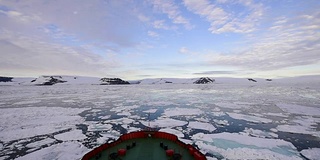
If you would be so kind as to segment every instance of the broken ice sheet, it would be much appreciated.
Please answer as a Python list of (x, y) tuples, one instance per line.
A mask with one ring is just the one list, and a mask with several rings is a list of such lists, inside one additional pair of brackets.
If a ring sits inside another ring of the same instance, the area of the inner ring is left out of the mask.
[(278, 107), (284, 111), (292, 114), (307, 115), (315, 116), (319, 116), (320, 114), (320, 108), (305, 106), (293, 104), (280, 103), (276, 105), (278, 106)]
[(168, 117), (176, 116), (187, 115), (199, 115), (203, 113), (203, 111), (197, 108), (169, 108), (165, 110), (163, 114), (164, 115)]
[(150, 124), (150, 127), (155, 128), (161, 127), (162, 128), (170, 128), (180, 126), (186, 125), (189, 122), (174, 119), (168, 118), (161, 118), (161, 117), (153, 121), (140, 121), (144, 126), (148, 126), (148, 128)]
[(72, 128), (76, 128), (76, 124), (80, 124), (85, 121), (78, 114), (88, 109), (85, 108), (73, 108), (51, 107), (27, 107), (25, 108), (11, 108), (1, 109), (0, 124), (1, 127), (0, 138), (3, 141), (8, 141), (36, 136), (37, 135), (42, 135), (57, 132), (63, 130)]
[(81, 140), (87, 138), (82, 132), (81, 130), (73, 130), (68, 132), (67, 132), (56, 135), (53, 137), (56, 139), (64, 141), (77, 140)]
[(62, 143), (56, 144), (31, 153), (21, 157), (18, 157), (17, 160), (36, 159), (41, 159), (45, 160), (56, 159), (80, 159), (85, 153), (89, 151), (87, 148), (80, 143), (78, 142), (64, 142)]
[(189, 128), (191, 128), (205, 130), (212, 132), (213, 131), (217, 129), (212, 125), (213, 124), (200, 122), (195, 121), (190, 121), (188, 125)]
[(256, 116), (248, 115), (243, 114), (235, 113), (228, 112), (227, 114), (234, 119), (238, 119), (245, 120), (250, 122), (259, 123), (270, 123), (273, 121), (269, 119)]
[(267, 139), (242, 135), (238, 133), (228, 133), (208, 134), (198, 133), (194, 135), (193, 134), (192, 138), (201, 150), (218, 156), (222, 156), (227, 159), (255, 159), (259, 156), (259, 159), (301, 159), (297, 150), (294, 145), (289, 142), (283, 140), (277, 139)]
[(320, 158), (320, 148), (311, 148), (309, 149), (305, 149), (300, 152), (300, 153), (306, 157), (311, 160), (319, 160)]

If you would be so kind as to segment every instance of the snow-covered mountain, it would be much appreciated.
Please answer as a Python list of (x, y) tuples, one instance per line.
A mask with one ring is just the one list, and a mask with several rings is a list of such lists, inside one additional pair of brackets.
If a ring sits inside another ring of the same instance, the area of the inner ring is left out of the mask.
[(215, 80), (208, 77), (201, 77), (201, 78), (197, 80), (194, 82), (192, 83), (197, 84), (204, 84), (211, 83), (215, 82)]
[(33, 85), (46, 85), (63, 84), (96, 84), (100, 84), (100, 78), (92, 77), (74, 76), (40, 76), (40, 77), (33, 80), (32, 80), (30, 84)]
[(215, 77), (217, 78), (212, 77), (190, 78), (161, 78), (145, 79), (133, 81), (129, 81), (123, 80), (119, 78), (101, 78), (95, 77), (73, 76), (64, 76), (54, 75), (52, 76), (41, 76), (37, 78), (27, 78), (5, 77), (0, 77), (0, 85), (72, 85), (81, 84), (104, 85), (126, 84), (139, 85), (166, 84), (168, 85), (173, 84), (218, 84), (241, 85), (246, 85), (246, 84), (250, 85), (271, 84), (282, 84), (287, 85), (285, 84), (296, 85), (305, 84), (316, 85), (320, 85), (320, 75), (285, 78), (277, 79), (248, 78), (243, 78)]

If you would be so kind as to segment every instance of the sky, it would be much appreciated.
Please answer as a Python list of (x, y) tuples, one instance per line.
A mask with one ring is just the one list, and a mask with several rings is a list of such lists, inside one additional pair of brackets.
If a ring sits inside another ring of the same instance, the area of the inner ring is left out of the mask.
[(315, 0), (0, 0), (0, 76), (37, 77), (41, 75), (71, 75), (101, 77), (118, 77), (128, 80), (134, 80), (148, 78), (181, 78), (214, 77), (274, 78), (310, 75), (320, 75), (320, 0)]

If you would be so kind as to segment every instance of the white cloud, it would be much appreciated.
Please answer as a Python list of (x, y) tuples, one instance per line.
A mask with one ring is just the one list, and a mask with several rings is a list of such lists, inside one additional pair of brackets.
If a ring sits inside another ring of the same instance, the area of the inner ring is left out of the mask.
[(320, 63), (320, 35), (319, 31), (320, 27), (320, 18), (319, 13), (314, 13), (313, 15), (309, 15), (310, 19), (306, 19), (302, 17), (285, 18), (283, 17), (276, 19), (268, 32), (261, 36), (251, 38), (252, 44), (243, 51), (236, 53), (227, 55), (223, 54), (216, 54), (210, 55), (206, 58), (210, 59), (210, 63), (216, 65), (227, 65), (236, 66), (253, 70), (274, 70), (291, 67), (315, 64)]
[[(0, 25), (0, 28), (4, 28), (10, 30), (13, 25), (15, 30), (24, 31), (37, 30), (38, 27), (42, 27), (50, 24), (54, 24), (69, 34), (76, 35), (78, 39), (82, 40), (97, 41), (103, 41), (104, 44), (108, 43), (114, 46), (119, 46), (119, 48), (130, 47), (134, 47), (135, 43), (135, 38), (139, 36), (137, 32), (133, 32), (140, 23), (136, 21), (137, 17), (134, 11), (134, 5), (129, 1), (102, 1), (98, 0), (86, 1), (80, 3), (76, 0), (72, 0), (64, 1), (66, 0), (46, 1), (31, 0), (27, 1), (5, 1), (1, 2), (3, 6), (6, 6), (11, 9), (6, 13), (13, 16), (6, 17), (1, 15), (0, 20), (7, 22)], [(10, 19), (19, 19), (22, 21), (29, 21), (33, 23), (29, 26), (33, 28), (28, 28), (24, 25), (19, 25)], [(140, 16), (141, 19), (147, 20), (147, 17)], [(37, 19), (42, 21), (33, 21)]]
[(149, 1), (153, 6), (155, 10), (161, 12), (165, 14), (167, 14), (168, 18), (172, 20), (172, 23), (177, 24), (181, 24), (185, 26), (185, 28), (190, 29), (194, 27), (190, 24), (190, 23), (188, 19), (182, 16), (180, 11), (178, 5), (175, 4), (174, 1), (168, 0), (152, 0), (150, 1)]
[(199, 53), (191, 51), (186, 47), (181, 47), (179, 50), (180, 53), (188, 55), (198, 55)]
[(150, 18), (147, 16), (143, 14), (139, 13), (137, 16), (139, 20), (143, 22), (147, 22), (150, 21)]
[(178, 28), (175, 26), (170, 26), (166, 24), (165, 20), (155, 20), (152, 24), (154, 28), (159, 29), (170, 30), (174, 30)]
[(12, 75), (12, 71), (19, 75), (30, 76), (52, 74), (86, 75), (95, 76), (104, 75), (109, 72), (112, 68), (119, 67), (119, 63), (113, 61), (115, 60), (106, 60), (102, 57), (96, 54), (92, 54), (84, 47), (71, 47), (55, 43), (51, 43), (45, 42), (35, 36), (30, 36), (26, 37), (23, 35), (17, 33), (7, 32), (2, 32), (0, 39), (1, 56), (0, 63), (0, 72), (4, 74)]
[(148, 35), (151, 37), (159, 37), (159, 34), (153, 31), (148, 31)]
[[(254, 1), (248, 0), (226, 1), (219, 1), (215, 4), (207, 0), (184, 0), (184, 4), (188, 10), (205, 18), (210, 24), (209, 31), (216, 34), (228, 32), (243, 33), (247, 33), (251, 32), (255, 30), (255, 26), (260, 17), (263, 15), (263, 6), (260, 4), (256, 4), (252, 2)], [(245, 13), (240, 13), (242, 12), (237, 13), (229, 12), (221, 6), (222, 4), (226, 6), (229, 5), (243, 5), (246, 9)]]

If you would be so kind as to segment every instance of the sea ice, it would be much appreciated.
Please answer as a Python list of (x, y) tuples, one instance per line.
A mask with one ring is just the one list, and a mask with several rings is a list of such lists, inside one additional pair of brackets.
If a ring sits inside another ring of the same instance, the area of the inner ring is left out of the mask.
[(304, 115), (319, 116), (320, 114), (320, 108), (305, 106), (298, 105), (292, 104), (278, 103), (280, 104), (277, 104), (278, 107), (284, 111), (287, 112), (295, 114)]
[(270, 113), (264, 113), (265, 115), (274, 116), (286, 118), (289, 116), (281, 113), (274, 113), (268, 112)]
[(150, 123), (150, 127), (155, 128), (159, 127), (164, 128), (170, 128), (180, 126), (186, 125), (188, 122), (169, 118), (166, 118), (162, 119), (156, 119), (158, 120), (147, 122), (149, 121), (140, 121), (143, 125), (148, 126), (149, 126)]
[(184, 134), (182, 132), (175, 129), (168, 128), (164, 128), (159, 130), (160, 131), (170, 133), (176, 135), (178, 137), (179, 137), (183, 138), (184, 136)]
[[(272, 150), (260, 148), (248, 148), (244, 146), (240, 146), (236, 148), (220, 148), (213, 145), (215, 144), (206, 143), (201, 141), (197, 141), (196, 144), (201, 150), (202, 152), (209, 153), (221, 157), (221, 155), (225, 159), (248, 159), (248, 160), (252, 159), (256, 159), (277, 160), (303, 160), (302, 158), (297, 155), (287, 155), (272, 151)], [(235, 145), (233, 144), (227, 143), (229, 144), (227, 145)], [(222, 143), (224, 142), (223, 140)]]
[(56, 135), (53, 137), (56, 139), (64, 141), (77, 140), (81, 140), (87, 138), (82, 132), (81, 130), (73, 130), (68, 132), (67, 132)]
[(98, 144), (103, 144), (107, 142), (107, 140), (111, 139), (115, 139), (115, 140), (119, 138), (120, 136), (120, 132), (113, 130), (111, 131), (98, 133), (102, 136), (98, 138), (97, 141)]
[(255, 158), (264, 159), (303, 159), (299, 156), (299, 152), (296, 149), (294, 145), (290, 143), (283, 140), (277, 139), (267, 139), (238, 134), (239, 133), (228, 133), (208, 134), (198, 133), (194, 135), (193, 134), (192, 138), (196, 143), (201, 150), (205, 152), (208, 152), (215, 155), (216, 154), (221, 155), (227, 159), (257, 159)]
[(31, 153), (21, 157), (18, 157), (17, 160), (36, 159), (47, 160), (51, 160), (56, 159), (63, 160), (80, 159), (85, 153), (89, 151), (87, 148), (80, 143), (76, 142), (65, 142), (57, 144), (56, 144), (37, 151)]
[(309, 134), (319, 137), (320, 137), (320, 135), (319, 131), (312, 130), (309, 128), (305, 126), (297, 125), (279, 125), (275, 128), (279, 131), (293, 133)]
[(103, 144), (107, 142), (107, 140), (112, 139), (114, 139), (115, 140), (119, 138), (120, 134), (120, 132), (114, 130), (105, 132), (98, 133), (102, 136), (98, 138), (97, 141), (98, 144)]
[(308, 149), (305, 149), (300, 152), (301, 154), (311, 160), (319, 160), (320, 158), (320, 148), (312, 148)]
[(232, 103), (221, 102), (219, 103), (215, 103), (215, 105), (216, 105), (223, 108), (238, 109), (244, 108), (248, 108), (247, 104), (244, 104), (240, 103), (236, 104)]
[(85, 124), (89, 124), (88, 129), (88, 131), (104, 131), (109, 130), (113, 127), (112, 126), (111, 124), (103, 124), (98, 122), (94, 122), (90, 123), (86, 122)]
[(154, 113), (158, 110), (156, 109), (150, 109), (142, 112), (149, 113)]
[(245, 128), (245, 131), (244, 129), (243, 133), (254, 137), (267, 138), (278, 138), (278, 135), (272, 132), (268, 132), (264, 131), (251, 128)]
[(50, 144), (56, 141), (56, 140), (51, 138), (48, 138), (38, 141), (27, 144), (26, 147), (30, 148), (41, 147), (41, 146)]
[(227, 112), (228, 115), (234, 119), (240, 119), (245, 120), (250, 122), (259, 123), (270, 123), (273, 121), (269, 119), (268, 119), (255, 116), (241, 114), (237, 113), (233, 113)]
[(230, 125), (229, 124), (227, 120), (219, 120), (215, 119), (213, 120), (216, 124), (224, 126)]
[(188, 127), (191, 128), (205, 130), (212, 132), (213, 131), (217, 129), (213, 126), (213, 125), (209, 123), (205, 123), (193, 121), (191, 121), (190, 123), (189, 121)]
[(131, 106), (121, 106), (110, 109), (110, 111), (114, 111), (118, 113), (123, 112), (128, 112), (134, 109), (139, 108), (139, 105), (133, 105)]
[(78, 115), (76, 115), (88, 109), (84, 108), (73, 108), (51, 107), (26, 107), (24, 108), (7, 108), (1, 109), (0, 118), (0, 127), (1, 125), (0, 139), (3, 141), (8, 141), (26, 138), (31, 137), (38, 135), (42, 135), (52, 133), (63, 130), (72, 128), (76, 128), (76, 124), (80, 124), (84, 122), (84, 119)]
[(105, 123), (118, 124), (129, 124), (135, 122), (135, 120), (129, 118), (123, 117), (123, 118), (108, 120), (106, 120)]
[(12, 104), (15, 105), (23, 105), (30, 104), (39, 103), (42, 101), (40, 100), (29, 100), (25, 101), (22, 101), (14, 103)]
[(197, 108), (169, 108), (165, 110), (163, 114), (164, 115), (168, 117), (176, 116), (187, 115), (199, 115), (203, 113), (203, 111)]

